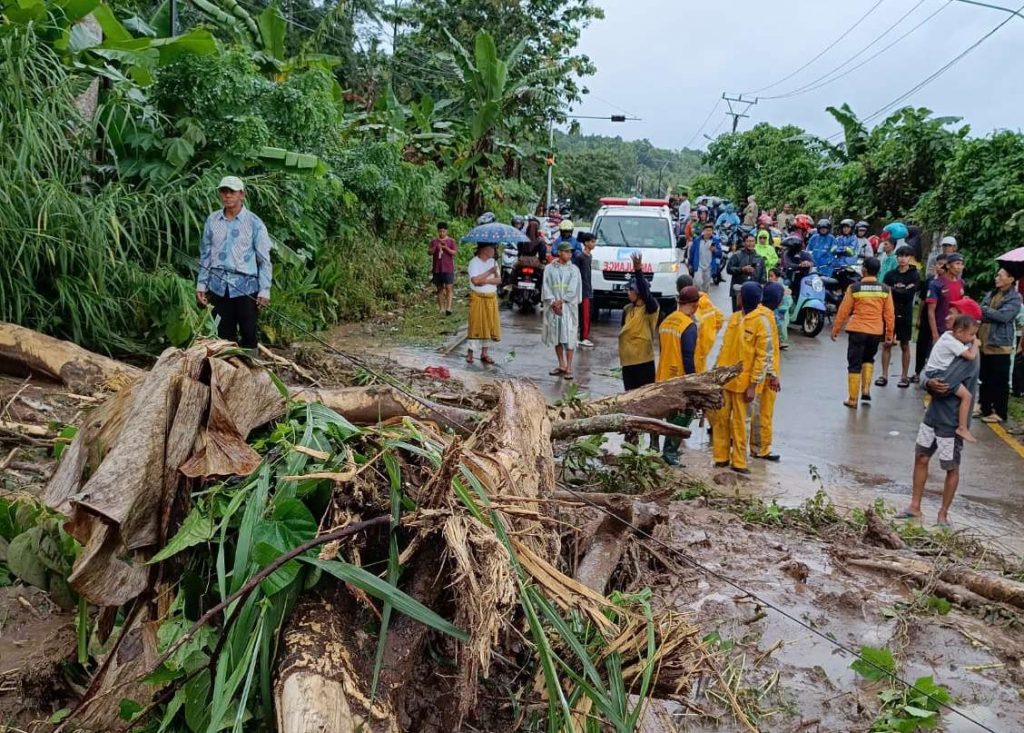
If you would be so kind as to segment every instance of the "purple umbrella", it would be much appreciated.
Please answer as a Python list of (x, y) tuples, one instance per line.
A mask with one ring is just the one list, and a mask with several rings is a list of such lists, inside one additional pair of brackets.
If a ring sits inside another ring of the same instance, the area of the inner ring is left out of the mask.
[(1024, 247), (1020, 247), (1003, 254), (997, 257), (997, 263), (1015, 278), (1020, 278), (1024, 277)]

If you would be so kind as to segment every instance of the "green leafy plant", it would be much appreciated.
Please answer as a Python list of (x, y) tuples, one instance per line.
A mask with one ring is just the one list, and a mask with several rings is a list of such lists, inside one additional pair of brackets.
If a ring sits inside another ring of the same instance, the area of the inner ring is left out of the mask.
[(948, 704), (951, 698), (949, 692), (944, 686), (936, 684), (932, 676), (923, 676), (914, 681), (913, 686), (907, 686), (896, 679), (897, 666), (895, 658), (888, 649), (862, 646), (860, 650), (860, 657), (849, 666), (859, 675), (870, 682), (887, 682), (887, 688), (879, 693), (880, 710), (870, 730), (876, 733), (913, 733), (917, 731), (934, 729), (938, 724), (943, 705)]

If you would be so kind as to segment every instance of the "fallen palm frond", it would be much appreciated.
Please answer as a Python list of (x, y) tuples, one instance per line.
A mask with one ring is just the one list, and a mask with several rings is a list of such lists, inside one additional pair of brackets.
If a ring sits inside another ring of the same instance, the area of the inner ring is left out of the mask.
[[(517, 709), (550, 731), (635, 731), (651, 695), (682, 698), (705, 665), (701, 639), (684, 615), (654, 612), (648, 594), (608, 597), (563, 573), (549, 558), (559, 558), (559, 519), (548, 514), (556, 488), (549, 414), (540, 392), (529, 384), (501, 385), (490, 412), (477, 412), (473, 432), (443, 430), (434, 422), (396, 415), (383, 425), (361, 428), (321, 403), (288, 401), (286, 390), (227, 344), (213, 342), (164, 354), (151, 371), (118, 392), (81, 427), (47, 490), (47, 501), (69, 515), (68, 531), (83, 544), (68, 579), (75, 595), (103, 609), (89, 634), (102, 643), (81, 655), (91, 682), (65, 726), (118, 731), (147, 719), (166, 730), (240, 730), (276, 719), (279, 731), (304, 731), (323, 724), (337, 730), (459, 729), (464, 723), (512, 728), (515, 714), (480, 697), (481, 679), (509, 689)], [(423, 706), (439, 698), (450, 704)]]

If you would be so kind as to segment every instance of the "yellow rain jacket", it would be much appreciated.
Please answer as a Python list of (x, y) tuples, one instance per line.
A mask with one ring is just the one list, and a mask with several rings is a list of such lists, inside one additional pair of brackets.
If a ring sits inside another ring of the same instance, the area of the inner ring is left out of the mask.
[[(659, 328), (660, 352), (657, 368), (656, 381), (661, 382), (676, 377), (683, 376), (687, 373), (684, 364), (681, 345), (681, 339), (684, 332), (696, 322), (692, 317), (680, 311), (676, 311), (665, 318)], [(699, 342), (699, 325), (698, 327), (698, 344)], [(696, 352), (693, 359), (696, 363)]]
[(695, 365), (698, 373), (707, 370), (707, 359), (713, 347), (717, 335), (725, 321), (724, 314), (712, 302), (709, 296), (702, 291), (694, 317), (698, 325), (698, 342), (695, 357)]

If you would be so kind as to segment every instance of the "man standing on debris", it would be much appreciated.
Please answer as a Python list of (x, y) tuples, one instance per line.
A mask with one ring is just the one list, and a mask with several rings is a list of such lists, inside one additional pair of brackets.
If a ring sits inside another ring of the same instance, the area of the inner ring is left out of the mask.
[(723, 386), (723, 407), (712, 414), (712, 441), (715, 468), (730, 467), (739, 474), (750, 474), (747, 464), (748, 437), (747, 428), (749, 407), (767, 378), (772, 354), (769, 344), (770, 326), (762, 314), (756, 311), (762, 300), (762, 287), (757, 283), (749, 282), (742, 285), (739, 294), (741, 309), (730, 317), (717, 363), (718, 367), (739, 365), (741, 370), (739, 375)]
[(218, 337), (236, 342), (244, 349), (255, 350), (258, 344), (257, 311), (269, 304), (272, 279), (272, 266), (270, 258), (271, 242), (264, 222), (244, 206), (245, 190), (243, 181), (235, 176), (226, 176), (219, 183), (218, 192), (223, 208), (210, 214), (206, 221), (200, 245), (199, 270), (196, 289), (196, 300), (204, 307), (212, 304), (214, 316), (218, 319)]
[(548, 374), (568, 380), (573, 380), (572, 363), (578, 337), (578, 310), (582, 297), (582, 283), (579, 269), (572, 263), (573, 245), (567, 238), (557, 244), (557, 260), (545, 267), (543, 275), (542, 297), (544, 312), (542, 337), (544, 345), (554, 347), (559, 365)]

